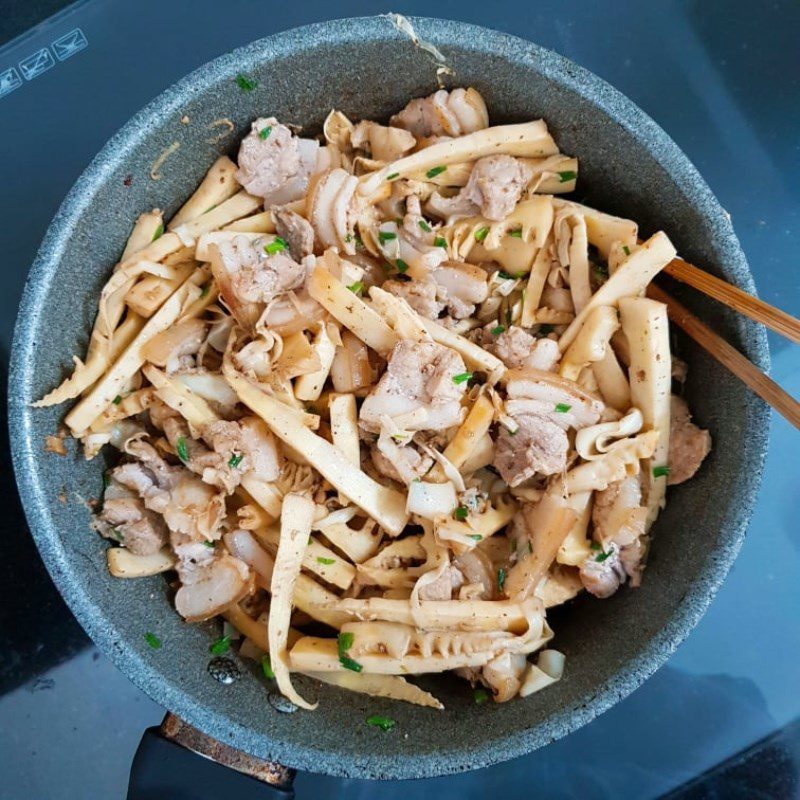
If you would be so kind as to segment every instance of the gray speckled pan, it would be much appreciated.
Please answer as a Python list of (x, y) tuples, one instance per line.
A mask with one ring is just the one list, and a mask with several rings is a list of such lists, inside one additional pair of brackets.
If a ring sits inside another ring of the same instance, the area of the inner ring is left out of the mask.
[[(689, 400), (700, 424), (710, 429), (716, 446), (697, 479), (670, 492), (668, 508), (659, 521), (644, 585), (602, 602), (584, 598), (555, 614), (556, 645), (568, 655), (566, 675), (560, 683), (524, 701), (477, 707), (463, 682), (446, 679), (424, 680), (446, 703), (441, 713), (321, 687), (302, 686), (305, 696), (320, 696), (316, 713), (280, 714), (267, 702), (264, 685), (252, 672), (228, 688), (216, 683), (206, 672), (213, 626), (185, 625), (174, 612), (164, 577), (128, 582), (112, 579), (105, 570), (105, 543), (89, 529), (89, 512), (78, 499), (100, 495), (102, 457), (88, 464), (73, 449), (67, 459), (43, 453), (43, 438), (56, 429), (65, 409), (31, 410), (28, 404), (60, 381), (74, 353), (83, 353), (99, 289), (119, 255), (136, 214), (158, 205), (171, 215), (188, 196), (221, 150), (232, 152), (253, 117), (272, 114), (316, 131), (332, 106), (355, 118), (380, 118), (436, 88), (434, 64), (385, 18), (362, 18), (319, 24), (270, 37), (215, 60), (168, 90), (137, 115), (105, 146), (68, 195), (46, 236), (26, 286), (16, 330), (10, 377), (10, 419), (15, 470), (31, 530), (56, 584), (91, 637), (128, 677), (160, 703), (206, 732), (246, 751), (298, 768), (344, 776), (410, 778), (468, 770), (521, 755), (571, 732), (628, 694), (665, 661), (702, 615), (739, 550), (759, 485), (767, 435), (767, 408), (703, 352), (682, 340), (679, 351), (690, 363)], [(729, 220), (697, 172), (668, 136), (632, 103), (595, 76), (555, 54), (516, 38), (459, 23), (418, 19), (415, 28), (444, 52), (455, 71), (454, 84), (476, 86), (487, 100), (493, 122), (545, 117), (562, 150), (581, 158), (578, 196), (603, 209), (638, 219), (644, 233), (664, 228), (683, 256), (753, 292), (753, 281)], [(764, 330), (694, 294), (684, 300), (763, 369), (769, 365)], [(214, 145), (207, 125), (221, 117), (231, 118), (236, 133)], [(148, 178), (151, 162), (175, 140), (182, 146), (162, 167), (162, 180)], [(370, 712), (387, 713), (399, 723), (387, 734), (363, 724)], [(233, 80), (239, 71), (256, 77), (258, 88), (244, 93)], [(148, 648), (143, 632), (155, 631), (164, 643), (161, 650)], [(69, 503), (56, 498), (66, 487)]]

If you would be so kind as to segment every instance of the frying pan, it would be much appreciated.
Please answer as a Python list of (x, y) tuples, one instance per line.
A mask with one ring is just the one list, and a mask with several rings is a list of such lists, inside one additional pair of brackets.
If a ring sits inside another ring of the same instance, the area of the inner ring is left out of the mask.
[[(105, 543), (89, 529), (88, 499), (101, 496), (103, 457), (87, 463), (74, 448), (64, 458), (44, 453), (43, 438), (57, 429), (64, 408), (33, 410), (29, 404), (62, 379), (74, 353), (83, 353), (101, 285), (120, 254), (135, 216), (153, 207), (165, 208), (167, 218), (184, 202), (220, 152), (234, 153), (252, 118), (271, 114), (316, 133), (332, 106), (355, 118), (386, 118), (409, 100), (437, 89), (437, 61), (385, 16), (321, 23), (269, 37), (210, 62), (159, 96), (113, 137), (73, 187), (49, 229), (25, 287), (15, 334), (10, 375), (10, 428), (15, 470), (30, 528), (51, 575), (77, 618), (107, 657), (152, 698), (216, 740), (291, 767), (342, 776), (406, 779), (464, 771), (522, 755), (578, 728), (628, 694), (664, 662), (703, 614), (740, 548), (759, 484), (767, 437), (767, 409), (705, 353), (679, 337), (676, 350), (690, 364), (686, 396), (699, 424), (711, 430), (715, 447), (696, 479), (670, 490), (669, 505), (656, 525), (650, 562), (641, 589), (621, 591), (605, 602), (583, 597), (552, 614), (556, 646), (568, 655), (565, 679), (528, 700), (477, 706), (463, 682), (441, 676), (422, 680), (447, 706), (442, 713), (297, 681), (303, 696), (320, 699), (317, 712), (284, 713), (253, 669), (240, 662), (241, 679), (226, 687), (208, 674), (209, 643), (219, 635), (218, 624), (189, 625), (178, 619), (163, 576), (128, 582), (112, 578), (105, 569)], [(544, 117), (562, 150), (581, 159), (578, 199), (639, 221), (644, 236), (664, 228), (685, 258), (753, 293), (752, 278), (728, 218), (692, 165), (663, 131), (635, 105), (594, 75), (553, 53), (516, 38), (469, 25), (435, 19), (411, 19), (419, 38), (435, 44), (446, 58), (450, 85), (474, 85), (486, 98), (493, 123)], [(683, 296), (678, 287), (675, 294), (760, 367), (769, 367), (764, 329), (698, 296)], [(395, 718), (397, 727), (387, 734), (364, 724), (371, 712)], [(177, 141), (178, 145), (154, 181), (149, 173), (158, 156)], [(153, 651), (143, 637), (148, 630), (157, 634), (164, 646)], [(254, 79), (258, 86), (246, 92), (236, 82), (238, 73)]]

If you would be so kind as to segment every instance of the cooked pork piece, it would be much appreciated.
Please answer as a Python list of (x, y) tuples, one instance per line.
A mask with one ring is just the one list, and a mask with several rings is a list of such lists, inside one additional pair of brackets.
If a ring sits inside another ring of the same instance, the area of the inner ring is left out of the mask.
[(396, 418), (418, 412), (417, 419), (403, 421), (401, 427), (411, 430), (440, 430), (459, 424), (463, 415), (461, 403), (466, 387), (466, 368), (460, 355), (451, 349), (432, 342), (418, 342), (403, 339), (393, 349), (386, 369), (377, 386), (363, 402), (360, 413), (360, 423), (365, 430), (376, 432), (381, 428), (381, 417)]
[(111, 527), (115, 539), (117, 535), (127, 549), (138, 555), (149, 555), (157, 552), (167, 541), (167, 530), (161, 517), (145, 508), (144, 504), (139, 497), (131, 496), (129, 497), (114, 497), (105, 499), (99, 518)]
[(497, 327), (492, 323), (481, 330), (480, 344), (499, 358), (511, 369), (518, 369), (528, 367), (545, 372), (553, 371), (560, 359), (560, 352), (556, 341), (545, 338), (536, 338), (520, 327), (513, 325), (497, 334), (491, 332)]
[(449, 92), (443, 89), (425, 98), (414, 99), (400, 112), (391, 118), (390, 125), (408, 130), (418, 138), (425, 138), (433, 136), (443, 136), (454, 137), (480, 130), (488, 126), (488, 114), (484, 101), (478, 92), (473, 89), (457, 88)]
[(535, 414), (520, 414), (513, 417), (519, 427), (513, 434), (502, 425), (495, 443), (495, 455), (493, 463), (509, 486), (514, 487), (538, 473), (548, 475), (559, 473), (566, 469), (566, 460), (569, 443), (565, 430), (550, 420), (547, 416)]
[(438, 289), (437, 296), (447, 304), (448, 313), (455, 319), (463, 319), (472, 315), (475, 311), (475, 305), (486, 300), (488, 296), (487, 273), (479, 267), (468, 264), (445, 263), (431, 272), (431, 277)]
[(626, 572), (621, 562), (619, 548), (612, 542), (606, 551), (598, 551), (589, 556), (580, 568), (580, 578), (587, 591), (599, 598), (603, 599), (612, 595), (626, 579)]
[(306, 219), (291, 210), (278, 208), (273, 211), (277, 234), (287, 242), (291, 256), (297, 262), (301, 261), (304, 257), (312, 254), (314, 246), (314, 229)]
[(675, 485), (683, 482), (694, 476), (711, 448), (711, 438), (708, 431), (701, 429), (691, 422), (691, 415), (685, 401), (676, 395), (672, 395), (671, 402), (671, 411), (669, 453), (669, 473), (667, 481), (668, 485)]
[(437, 285), (430, 281), (419, 281), (413, 280), (405, 281), (389, 280), (382, 284), (382, 288), (403, 299), (410, 305), (412, 309), (422, 316), (428, 319), (437, 319), (444, 307), (445, 303), (437, 299)]

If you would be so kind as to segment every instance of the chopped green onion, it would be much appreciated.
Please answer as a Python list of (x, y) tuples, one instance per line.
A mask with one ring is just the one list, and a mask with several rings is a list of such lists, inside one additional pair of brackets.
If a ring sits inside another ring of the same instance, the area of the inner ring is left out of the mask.
[(511, 280), (515, 280), (520, 279), (525, 277), (529, 273), (523, 272), (510, 273), (503, 270), (498, 272), (498, 276), (502, 279)]
[(380, 715), (374, 714), (366, 718), (367, 724), (379, 728), (383, 731), (386, 732), (395, 727), (396, 723), (394, 720)]
[(522, 238), (522, 231), (521, 229), (517, 229), (508, 232), (508, 235), (515, 238)]
[(206, 297), (208, 294), (210, 290), (210, 284), (206, 284), (203, 288), (201, 292), (200, 297), (201, 299)]
[(164, 225), (162, 221), (157, 227), (151, 240), (151, 243), (155, 241), (163, 235), (164, 231)]
[(447, 249), (447, 242), (445, 238), (443, 237), (436, 237), (434, 240), (434, 245), (438, 247), (441, 247)]
[(362, 281), (357, 281), (347, 287), (349, 290), (358, 296), (363, 295), (364, 285)]
[(595, 277), (599, 282), (603, 282), (607, 280), (609, 276), (608, 268), (606, 265), (598, 264), (593, 264), (593, 272)]
[(479, 534), (470, 534), (469, 537), (476, 541), (481, 541), (483, 537)]
[(335, 559), (324, 557), (317, 557), (316, 561), (320, 564), (325, 565), (331, 565), (335, 563)]
[(111, 479), (107, 472), (103, 472), (103, 484), (104, 488), (108, 488), (111, 482)]
[(363, 670), (363, 666), (348, 656), (344, 656), (340, 658), (340, 664), (346, 669), (359, 673)]
[(554, 326), (550, 324), (542, 324), (539, 328), (539, 333), (543, 335), (547, 335), (553, 332)]
[(431, 232), (432, 230), (425, 220), (419, 220), (418, 224), (421, 229), (426, 232)]
[(503, 568), (499, 568), (497, 574), (497, 583), (498, 591), (502, 593), (504, 589), (504, 586), (506, 578), (506, 570)]
[(209, 652), (214, 655), (223, 655), (229, 651), (231, 642), (231, 636), (224, 636), (211, 644), (209, 648)]
[(235, 454), (231, 456), (228, 462), (228, 466), (232, 469), (238, 467), (242, 460), (244, 456), (241, 454)]
[(437, 166), (432, 168), (428, 170), (426, 174), (428, 178), (433, 178), (446, 171), (447, 167), (443, 165), (441, 166)]
[(284, 239), (280, 237), (276, 237), (272, 242), (265, 246), (264, 251), (269, 255), (273, 255), (286, 250), (288, 246)]
[(495, 336), (499, 336), (501, 334), (505, 331), (505, 327), (503, 325), (499, 325), (491, 329), (490, 333)]
[(489, 228), (485, 226), (475, 231), (474, 236), (475, 240), (479, 242), (484, 241), (487, 237), (489, 233)]
[(179, 459), (185, 463), (188, 462), (189, 458), (186, 441), (185, 437), (182, 436), (178, 438), (176, 446), (176, 451)]
[(361, 238), (357, 233), (354, 237), (356, 243), (356, 247), (358, 248), (362, 248), (364, 247), (363, 242)]
[(476, 705), (480, 705), (488, 701), (489, 695), (485, 688), (476, 688), (473, 692), (473, 700)]
[(270, 135), (272, 130), (272, 126), (266, 126), (260, 130), (257, 137), (261, 140), (266, 140)]
[(210, 548), (214, 548), (215, 546), (215, 542), (210, 540), (206, 540), (203, 543), (206, 547)]
[(466, 372), (455, 375), (452, 379), (455, 384), (459, 385), (468, 381), (472, 378), (472, 372)]
[(390, 181), (394, 180), (399, 177), (399, 173), (395, 172), (387, 176), (385, 180)]
[(378, 235), (379, 242), (382, 244), (388, 241), (394, 240), (397, 238), (397, 234), (393, 232), (387, 231), (379, 230)]
[(112, 401), (113, 405), (118, 405), (122, 402), (122, 398), (120, 395), (116, 395)]
[(467, 519), (469, 512), (468, 508), (462, 505), (456, 508), (453, 513), (454, 518), (458, 520), (463, 520)]
[(554, 410), (559, 413), (566, 413), (571, 409), (571, 405), (563, 403), (559, 403), (555, 405)]
[(143, 635), (145, 640), (150, 647), (154, 649), (159, 649), (162, 647), (162, 643), (158, 636), (151, 632), (147, 632)]
[(405, 273), (409, 268), (407, 263), (403, 260), (398, 258), (395, 262), (397, 268), (400, 273)]
[(351, 632), (343, 632), (338, 635), (337, 641), (338, 653), (340, 658), (346, 656), (347, 652), (354, 642), (354, 634)]
[(596, 541), (592, 541), (590, 545), (591, 549), (595, 551), (600, 550), (602, 549), (600, 544)]
[(244, 91), (251, 91), (257, 87), (258, 81), (239, 72), (235, 79), (238, 86)]
[(576, 179), (578, 174), (574, 171), (562, 171), (558, 172), (559, 178), (559, 182), (562, 183), (568, 182)]
[(670, 472), (670, 467), (665, 465), (663, 466), (658, 466), (654, 467), (652, 471), (655, 478), (668, 476)]
[(111, 530), (113, 536), (117, 541), (122, 542), (123, 538), (119, 527), (115, 526), (111, 528)]
[(626, 256), (630, 256), (631, 252), (628, 246), (624, 245), (623, 245), (622, 249)]
[(600, 563), (604, 562), (608, 557), (612, 555), (612, 551), (607, 552), (603, 551), (598, 554), (595, 558), (595, 562)]
[(271, 665), (271, 660), (269, 654), (265, 654), (261, 660), (261, 665), (262, 671), (264, 675), (267, 679), (274, 679), (275, 675)]

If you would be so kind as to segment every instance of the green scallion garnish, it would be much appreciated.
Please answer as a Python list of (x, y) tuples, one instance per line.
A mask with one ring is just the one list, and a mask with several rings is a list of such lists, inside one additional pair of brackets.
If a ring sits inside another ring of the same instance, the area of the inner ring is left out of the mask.
[(238, 467), (242, 460), (244, 456), (241, 454), (233, 454), (228, 462), (228, 466), (232, 469)]
[(214, 655), (223, 655), (229, 651), (231, 642), (231, 636), (223, 636), (211, 644), (209, 648), (209, 652)]
[(508, 235), (515, 238), (522, 238), (522, 230), (520, 229), (514, 229), (516, 230), (509, 231)]
[(489, 233), (489, 228), (485, 226), (475, 231), (474, 236), (475, 240), (479, 242), (484, 241), (487, 237)]
[(390, 181), (394, 180), (399, 177), (399, 173), (395, 172), (387, 176), (385, 180)]
[(346, 669), (359, 673), (363, 671), (363, 666), (348, 656), (340, 657), (340, 664)]
[(147, 632), (144, 634), (144, 638), (148, 645), (153, 649), (159, 649), (162, 647), (162, 643), (158, 636), (151, 632)]
[(654, 478), (664, 477), (668, 476), (670, 472), (670, 466), (665, 465), (653, 467), (652, 473)]
[(397, 234), (393, 232), (387, 231), (379, 230), (378, 235), (379, 243), (383, 244), (388, 241), (391, 241), (397, 239)]
[(108, 488), (111, 482), (111, 478), (107, 472), (103, 472), (103, 484), (104, 488)]
[(612, 551), (606, 552), (605, 551), (598, 553), (595, 558), (595, 562), (600, 563), (604, 562), (608, 557), (612, 555)]
[(157, 227), (151, 240), (151, 243), (155, 241), (163, 235), (165, 229), (162, 221)]
[(425, 232), (431, 232), (432, 230), (430, 226), (425, 220), (419, 220), (418, 223), (420, 228)]
[(316, 559), (319, 564), (326, 565), (331, 565), (335, 563), (335, 559), (331, 558), (323, 557), (317, 557)]
[(185, 437), (182, 436), (178, 438), (176, 445), (176, 451), (179, 458), (184, 463), (188, 462), (189, 458), (187, 446)]
[(200, 296), (201, 299), (206, 297), (208, 294), (210, 290), (210, 284), (206, 284), (202, 289)]
[(472, 378), (472, 372), (465, 372), (453, 376), (452, 381), (457, 385), (467, 382)]
[(204, 540), (203, 544), (208, 548), (213, 549), (215, 546), (215, 542), (210, 540)]
[(446, 171), (447, 167), (443, 165), (441, 166), (437, 166), (432, 168), (428, 170), (426, 174), (428, 178), (433, 178)]
[(499, 336), (501, 334), (505, 331), (505, 326), (501, 325), (499, 325), (491, 329), (490, 333), (495, 336)]
[(510, 273), (506, 271), (502, 270), (498, 272), (498, 276), (502, 279), (509, 280), (515, 280), (520, 279), (525, 277), (528, 273), (524, 272)]
[(568, 412), (571, 408), (570, 404), (563, 403), (559, 403), (555, 405), (554, 410), (559, 413), (564, 413)]
[(349, 648), (353, 645), (354, 639), (354, 634), (351, 632), (343, 632), (338, 635), (337, 640), (338, 653), (340, 658), (346, 655)]
[(483, 537), (479, 534), (470, 534), (469, 537), (476, 541), (481, 541)]
[(503, 591), (506, 578), (506, 570), (503, 568), (499, 568), (497, 574), (497, 584), (498, 590), (501, 594)]
[(263, 248), (268, 255), (273, 255), (282, 252), (288, 248), (286, 241), (280, 237), (275, 237), (275, 239)]
[(238, 86), (244, 91), (251, 91), (256, 88), (258, 84), (257, 80), (241, 73), (239, 73), (235, 79)]
[(362, 296), (364, 289), (364, 285), (362, 281), (357, 281), (347, 287), (349, 290), (358, 296)]
[(386, 732), (395, 727), (396, 723), (395, 721), (387, 717), (377, 714), (373, 714), (366, 718), (367, 724), (381, 729), (382, 731)]
[(628, 246), (624, 245), (623, 245), (622, 249), (626, 256), (630, 256), (631, 252)]
[(261, 665), (262, 671), (264, 675), (267, 679), (274, 679), (275, 675), (271, 665), (271, 660), (269, 654), (265, 654), (261, 660)]
[(476, 705), (480, 705), (488, 701), (489, 695), (486, 689), (482, 688), (476, 688), (473, 692), (473, 700)]
[(434, 240), (434, 245), (438, 247), (441, 247), (447, 249), (447, 242), (445, 238), (443, 237), (436, 237)]
[(467, 507), (462, 505), (456, 508), (453, 513), (454, 518), (458, 520), (466, 520), (468, 516), (469, 512)]
[(407, 263), (403, 259), (398, 258), (395, 262), (397, 269), (400, 273), (405, 273), (409, 268)]
[(266, 140), (270, 135), (272, 130), (272, 126), (266, 126), (260, 130), (257, 137), (261, 140)]
[(574, 171), (562, 171), (558, 172), (559, 178), (559, 182), (562, 183), (568, 182), (576, 179), (578, 174)]
[(122, 398), (120, 395), (116, 395), (112, 401), (113, 405), (118, 405), (122, 402)]

